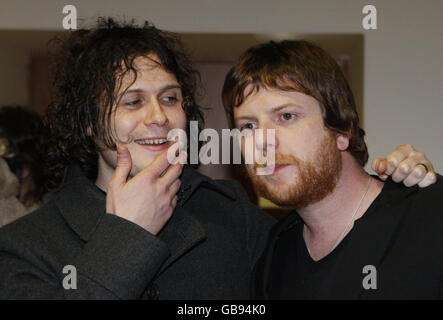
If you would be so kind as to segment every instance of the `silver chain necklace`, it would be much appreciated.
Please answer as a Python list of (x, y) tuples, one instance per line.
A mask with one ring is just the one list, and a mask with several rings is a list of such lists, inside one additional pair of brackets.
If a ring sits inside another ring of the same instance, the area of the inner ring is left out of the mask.
[[(353, 220), (361, 205), (369, 189), (370, 184), (371, 180), (371, 176), (370, 175), (368, 181), (367, 186), (365, 192), (359, 202), (359, 203), (350, 219), (345, 228), (341, 234), (338, 238), (335, 244), (329, 252), (329, 253), (333, 251), (343, 239), (344, 236), (346, 231)], [(309, 247), (307, 243), (305, 234), (306, 226), (306, 224), (303, 230), (304, 235), (303, 236), (305, 240), (305, 244), (308, 252), (311, 257), (312, 257)]]

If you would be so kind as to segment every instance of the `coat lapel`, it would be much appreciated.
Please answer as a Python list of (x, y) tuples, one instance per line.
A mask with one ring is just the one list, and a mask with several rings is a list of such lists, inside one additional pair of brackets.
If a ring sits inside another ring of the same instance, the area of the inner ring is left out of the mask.
[(105, 214), (106, 194), (99, 189), (86, 177), (78, 166), (71, 166), (68, 171), (63, 186), (55, 197), (55, 202), (65, 220), (68, 224), (77, 234), (83, 241), (87, 242), (95, 230), (101, 218)]
[(164, 229), (159, 233), (158, 237), (167, 244), (171, 254), (160, 270), (160, 274), (164, 271), (174, 262), (180, 257), (206, 238), (206, 233), (204, 228), (199, 221), (195, 218), (183, 207), (177, 207)]
[[(172, 216), (160, 233), (157, 236), (166, 243), (170, 251), (170, 256), (162, 267), (160, 272), (162, 272), (181, 256), (206, 238), (206, 233), (202, 224), (185, 207), (186, 202), (201, 185), (218, 191), (235, 200), (235, 195), (233, 191), (186, 166), (181, 177), (182, 185), (178, 193), (179, 199), (175, 210)], [(95, 230), (106, 210), (106, 197), (105, 193), (98, 189), (93, 182), (88, 179), (83, 173), (79, 166), (71, 166), (68, 171), (63, 186), (55, 198), (56, 204), (65, 220), (83, 241), (87, 242), (90, 238)]]
[(160, 274), (164, 271), (174, 262), (180, 257), (197, 245), (206, 238), (206, 233), (203, 226), (192, 214), (185, 206), (186, 202), (194, 193), (198, 188), (203, 187), (212, 189), (224, 194), (232, 199), (235, 199), (235, 193), (221, 184), (207, 177), (188, 167), (185, 167), (181, 176), (182, 186), (178, 193), (178, 203), (174, 212), (164, 229), (159, 233), (158, 237), (165, 242), (170, 250), (171, 254), (160, 270)]

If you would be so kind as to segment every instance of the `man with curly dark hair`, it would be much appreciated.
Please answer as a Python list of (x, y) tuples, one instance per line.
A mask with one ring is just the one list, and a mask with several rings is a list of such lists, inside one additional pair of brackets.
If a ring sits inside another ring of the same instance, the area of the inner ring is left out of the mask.
[(231, 181), (215, 181), (198, 173), (187, 165), (183, 168), (182, 161), (169, 164), (167, 152), (178, 145), (167, 139), (170, 129), (186, 129), (191, 119), (203, 126), (201, 110), (194, 99), (198, 77), (177, 39), (171, 34), (157, 29), (148, 23), (140, 27), (131, 23), (121, 24), (109, 19), (101, 19), (97, 27), (73, 31), (63, 40), (56, 40), (53, 101), (47, 114), (51, 133), (48, 151), (48, 162), (53, 174), (51, 187), (56, 191), (53, 200), (37, 211), (0, 229), (0, 297), (11, 299), (21, 298), (58, 299), (244, 299), (249, 297), (249, 285), (253, 267), (263, 249), (268, 231), (274, 221), (249, 202), (245, 192), (238, 183)]
[[(0, 233), (0, 294), (1, 298), (78, 299), (241, 299), (249, 298), (249, 284), (251, 271), (264, 245), (265, 237), (274, 220), (249, 203), (245, 191), (234, 181), (215, 181), (180, 163), (170, 164), (167, 158), (168, 149), (178, 146), (167, 139), (169, 130), (178, 128), (185, 130), (192, 119), (203, 126), (202, 114), (195, 99), (198, 77), (179, 42), (174, 35), (160, 30), (148, 23), (138, 26), (133, 23), (119, 23), (111, 19), (100, 19), (97, 27), (70, 32), (65, 39), (55, 39), (53, 99), (48, 111), (48, 121), (51, 133), (48, 145), (48, 162), (53, 174), (50, 187), (55, 191), (54, 199), (37, 211), (4, 227)], [(65, 270), (75, 270), (75, 280), (69, 272)]]

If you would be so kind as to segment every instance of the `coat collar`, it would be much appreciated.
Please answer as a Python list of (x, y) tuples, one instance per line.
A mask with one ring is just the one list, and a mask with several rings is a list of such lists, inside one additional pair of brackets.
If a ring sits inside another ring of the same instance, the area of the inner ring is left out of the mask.
[[(182, 184), (181, 188), (178, 193), (179, 199), (177, 206), (171, 218), (162, 230), (157, 236), (166, 243), (170, 251), (170, 256), (162, 268), (162, 272), (166, 268), (184, 253), (201, 241), (206, 237), (205, 229), (202, 225), (185, 206), (186, 203), (199, 187), (205, 187), (213, 189), (221, 193), (230, 198), (235, 199), (235, 193), (220, 183), (214, 180), (197, 172), (193, 169), (189, 167), (185, 167), (181, 176)], [(82, 240), (86, 242), (90, 239), (106, 210), (106, 195), (90, 180), (86, 177), (79, 166), (75, 165), (68, 168), (64, 183), (57, 196), (53, 197), (57, 206), (68, 224), (78, 235)]]
[(73, 229), (82, 240), (87, 242), (96, 228), (101, 218), (105, 213), (106, 196), (93, 182), (86, 177), (79, 166), (73, 165), (67, 169), (63, 184), (57, 194), (53, 197), (56, 205), (69, 226)]
[(186, 202), (193, 194), (199, 187), (203, 187), (211, 189), (223, 194), (232, 200), (236, 200), (236, 195), (234, 191), (225, 186), (225, 185), (202, 174), (188, 166), (185, 166), (182, 174), (180, 178), (182, 182), (182, 185), (178, 193), (179, 200), (177, 205), (182, 208)]
[[(382, 264), (389, 253), (396, 238), (408, 211), (408, 202), (403, 200), (419, 190), (418, 186), (407, 188), (399, 183), (393, 183), (390, 178), (384, 185), (382, 191), (361, 219), (356, 220), (355, 224), (359, 230), (353, 234), (349, 242), (349, 246), (346, 250), (347, 254), (340, 263), (331, 283), (325, 284), (329, 291), (325, 295), (339, 298), (352, 299), (361, 297), (364, 293), (362, 282), (364, 275), (362, 271), (364, 266), (373, 265), (378, 269)], [(271, 270), (271, 264), (276, 244), (281, 234), (303, 222), (294, 210), (276, 224), (271, 232), (268, 245), (257, 269), (255, 291), (259, 298), (269, 299), (267, 292), (268, 283)], [(365, 223), (370, 215), (371, 223)], [(391, 208), (395, 205), (395, 209)]]

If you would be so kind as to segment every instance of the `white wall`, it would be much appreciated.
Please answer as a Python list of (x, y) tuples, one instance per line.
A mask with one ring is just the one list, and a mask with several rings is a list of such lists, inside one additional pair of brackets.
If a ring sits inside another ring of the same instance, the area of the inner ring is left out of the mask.
[[(246, 33), (363, 33), (365, 37), (364, 109), (365, 128), (368, 133), (367, 140), (372, 157), (386, 155), (396, 145), (409, 142), (425, 152), (433, 162), (438, 171), (443, 172), (443, 149), (440, 142), (443, 137), (443, 110), (442, 103), (443, 73), (442, 69), (443, 29), (443, 1), (439, 0), (383, 0), (335, 0), (272, 1), (244, 0), (185, 0), (95, 1), (52, 1), (44, 0), (30, 3), (24, 0), (2, 0), (0, 7), (0, 28), (15, 29), (62, 29), (62, 6), (67, 3), (76, 5), (80, 17), (87, 18), (96, 15), (111, 15), (151, 19), (158, 27), (181, 32)], [(361, 25), (363, 7), (366, 3), (375, 5), (378, 12), (378, 30), (364, 31)]]

